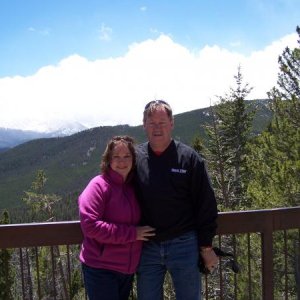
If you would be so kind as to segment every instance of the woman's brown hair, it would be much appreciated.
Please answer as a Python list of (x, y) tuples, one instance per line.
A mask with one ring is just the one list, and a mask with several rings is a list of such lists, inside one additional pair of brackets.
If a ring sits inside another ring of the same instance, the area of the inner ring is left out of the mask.
[(115, 148), (116, 144), (120, 143), (124, 143), (128, 148), (132, 156), (132, 165), (134, 168), (136, 161), (136, 155), (134, 146), (135, 142), (133, 138), (127, 135), (122, 135), (124, 136), (115, 136), (108, 142), (105, 150), (102, 156), (102, 160), (100, 166), (102, 174), (103, 173), (107, 172), (109, 168), (112, 156), (113, 149)]

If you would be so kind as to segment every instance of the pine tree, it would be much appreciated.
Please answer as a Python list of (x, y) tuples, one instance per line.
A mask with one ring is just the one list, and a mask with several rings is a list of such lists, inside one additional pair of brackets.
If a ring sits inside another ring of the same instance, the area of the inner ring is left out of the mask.
[(42, 170), (38, 170), (35, 178), (33, 182), (29, 191), (25, 191), (25, 196), (22, 200), (30, 207), (32, 215), (32, 219), (35, 221), (53, 221), (55, 217), (53, 213), (54, 205), (62, 198), (54, 194), (47, 194), (45, 191), (45, 187), (47, 180), (46, 173)]
[(255, 207), (280, 207), (300, 205), (300, 131), (299, 127), (300, 121), (300, 28), (297, 26), (297, 32), (299, 36), (299, 47), (292, 50), (286, 48), (278, 60), (280, 69), (278, 76), (278, 87), (274, 87), (268, 94), (271, 101), (271, 105), (274, 115), (272, 122), (266, 131), (261, 134), (253, 143), (248, 160), (250, 180), (248, 191), (249, 196), (253, 199)]
[[(38, 170), (35, 178), (33, 182), (29, 191), (25, 191), (25, 196), (22, 200), (30, 207), (32, 215), (32, 220), (37, 221), (55, 221), (54, 210), (54, 205), (62, 199), (54, 194), (47, 194), (45, 191), (45, 187), (47, 180), (46, 173), (42, 170)], [(61, 286), (57, 286), (57, 290), (53, 291), (54, 294), (60, 294), (63, 299), (67, 299), (68, 297), (67, 284), (66, 277), (64, 273), (64, 268), (63, 263), (61, 257), (60, 250), (58, 246), (53, 246), (53, 253), (54, 257), (57, 261), (57, 273), (59, 273)], [(42, 283), (44, 287), (43, 292), (45, 295), (49, 294), (48, 279), (49, 274), (48, 273), (49, 269), (48, 267), (50, 264), (49, 260), (50, 254), (48, 249), (44, 251), (40, 251), (40, 256), (41, 266), (44, 266), (46, 268), (40, 267), (40, 277), (44, 279)], [(29, 274), (27, 280), (30, 292), (31, 286), (34, 281), (31, 274), (31, 268), (32, 264), (27, 255), (27, 274)]]
[(208, 161), (214, 171), (217, 193), (222, 197), (221, 201), (225, 207), (233, 209), (238, 207), (244, 202), (245, 186), (245, 167), (246, 145), (250, 137), (251, 128), (254, 115), (254, 110), (250, 110), (245, 100), (252, 89), (248, 84), (243, 85), (243, 77), (239, 66), (237, 74), (234, 78), (236, 84), (235, 88), (230, 88), (230, 92), (223, 97), (219, 96), (219, 104), (214, 107), (211, 111), (213, 121), (213, 125), (205, 127), (209, 138), (208, 147), (209, 154)]
[[(268, 94), (271, 101), (271, 106), (274, 115), (272, 121), (267, 130), (258, 137), (249, 145), (248, 166), (249, 181), (248, 190), (249, 197), (253, 199), (253, 208), (266, 208), (300, 206), (300, 130), (299, 126), (300, 118), (300, 40), (298, 39), (299, 47), (292, 50), (286, 48), (278, 60), (280, 69), (278, 76), (278, 86), (273, 88)], [(287, 274), (289, 274), (289, 297), (293, 298), (300, 295), (300, 281), (299, 251), (294, 250), (300, 247), (290, 243), (287, 248), (290, 255), (288, 259)], [(281, 297), (283, 290), (283, 281), (284, 276), (283, 267), (285, 263), (283, 260), (285, 249), (284, 249), (282, 233), (279, 233), (274, 236), (275, 278), (275, 297)], [(298, 237), (295, 232), (287, 232), (288, 240), (297, 241)], [(297, 33), (300, 38), (300, 30), (297, 26)]]
[[(225, 210), (239, 209), (241, 205), (245, 205), (245, 196), (246, 172), (245, 174), (246, 163), (245, 158), (247, 153), (246, 146), (251, 136), (252, 123), (255, 111), (248, 106), (246, 102), (246, 98), (252, 89), (248, 84), (244, 84), (240, 66), (235, 77), (235, 87), (230, 89), (229, 93), (222, 96), (218, 97), (219, 103), (215, 106), (210, 108), (210, 115), (212, 123), (206, 126), (205, 131), (208, 137), (207, 151), (206, 155), (215, 191), (220, 209)], [(231, 288), (234, 279), (231, 273), (226, 271), (223, 275), (224, 285), (226, 287), (226, 297), (233, 298), (234, 292)], [(222, 239), (222, 247), (229, 249), (233, 249), (234, 243), (230, 237), (226, 237)], [(241, 275), (239, 285), (245, 287), (248, 281)], [(242, 241), (237, 251), (243, 251), (245, 243)], [(242, 289), (240, 293), (243, 298), (245, 293)]]
[(218, 203), (222, 203), (226, 207), (230, 207), (230, 191), (231, 193), (230, 184), (230, 178), (226, 175), (230, 173), (230, 168), (228, 164), (225, 163), (229, 160), (228, 152), (224, 150), (225, 146), (222, 142), (222, 139), (220, 134), (220, 130), (215, 110), (215, 108), (211, 106), (210, 108), (210, 112), (212, 119), (212, 125), (206, 127), (206, 133), (208, 137), (208, 146), (206, 149), (207, 154), (210, 168), (210, 171), (214, 187), (215, 187), (215, 192)]

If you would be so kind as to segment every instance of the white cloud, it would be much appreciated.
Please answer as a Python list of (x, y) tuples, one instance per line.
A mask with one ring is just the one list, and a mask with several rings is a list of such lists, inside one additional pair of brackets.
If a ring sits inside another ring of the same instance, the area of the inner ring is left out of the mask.
[(278, 62), (278, 56), (282, 53), (284, 49), (288, 46), (292, 49), (297, 47), (297, 34), (290, 34), (273, 43), (260, 51), (253, 52), (250, 56), (245, 59), (243, 66), (244, 73), (244, 77), (254, 88), (251, 94), (252, 98), (261, 98), (261, 94), (262, 95), (269, 91), (272, 87), (276, 85), (278, 76), (279, 69)]
[(236, 48), (236, 47), (240, 47), (242, 45), (240, 41), (234, 41), (230, 43), (230, 46)]
[(62, 120), (79, 122), (89, 127), (104, 125), (127, 124), (136, 125), (141, 124), (143, 107), (149, 101), (155, 99), (164, 99), (171, 103), (175, 114), (208, 106), (216, 100), (215, 95), (224, 95), (234, 83), (233, 77), (237, 72), (238, 65), (241, 65), (244, 78), (254, 88), (249, 98), (266, 98), (266, 92), (276, 84), (278, 69), (277, 58), (286, 46), (297, 47), (297, 36), (293, 34), (276, 41), (264, 49), (247, 56), (221, 48), (217, 45), (207, 46), (196, 52), (192, 52), (183, 46), (174, 42), (171, 38), (165, 35), (161, 35), (155, 40), (150, 39), (139, 43), (132, 44), (125, 55), (121, 57), (90, 61), (83, 57), (74, 55), (61, 60), (59, 64), (54, 66), (45, 66), (32, 76), (0, 78), (0, 127), (21, 128), (25, 129), (42, 130), (46, 127), (54, 125)]
[(109, 27), (102, 23), (101, 25), (99, 38), (101, 38), (99, 39), (105, 41), (109, 41), (111, 40), (112, 28)]
[(30, 32), (36, 33), (43, 36), (48, 36), (50, 33), (50, 29), (37, 29), (33, 27), (29, 27), (27, 30)]

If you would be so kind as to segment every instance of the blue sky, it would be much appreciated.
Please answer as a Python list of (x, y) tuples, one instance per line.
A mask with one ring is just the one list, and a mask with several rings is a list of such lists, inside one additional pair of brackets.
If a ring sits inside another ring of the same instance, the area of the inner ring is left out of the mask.
[[(177, 113), (206, 106), (213, 101), (214, 95), (223, 94), (232, 82), (238, 65), (241, 64), (246, 79), (254, 89), (253, 97), (265, 97), (268, 89), (276, 83), (276, 71), (277, 57), (285, 46), (296, 46), (295, 28), (300, 24), (299, 0), (295, 0), (185, 1), (149, 1), (124, 1), (18, 0), (0, 0), (0, 101), (2, 116), (0, 112), (0, 127), (18, 127), (42, 130), (41, 119), (53, 124), (65, 120), (81, 123), (88, 127), (106, 124), (126, 123), (139, 124), (141, 117), (134, 117), (140, 112), (145, 102), (154, 98), (167, 98)], [(115, 111), (116, 105), (126, 109), (125, 101), (130, 102), (136, 107), (131, 116), (129, 108), (127, 117)], [(13, 113), (15, 106), (24, 107), (27, 114), (32, 116), (17, 115)], [(256, 74), (252, 64), (260, 65), (263, 70)], [(212, 68), (217, 74), (204, 76)], [(40, 114), (33, 125), (31, 117)], [(185, 101), (181, 101), (185, 94), (189, 99)], [(192, 80), (195, 76), (199, 78), (198, 82)], [(114, 91), (120, 89), (120, 94)], [(101, 111), (97, 114), (94, 109)], [(172, 81), (166, 81), (171, 77)]]

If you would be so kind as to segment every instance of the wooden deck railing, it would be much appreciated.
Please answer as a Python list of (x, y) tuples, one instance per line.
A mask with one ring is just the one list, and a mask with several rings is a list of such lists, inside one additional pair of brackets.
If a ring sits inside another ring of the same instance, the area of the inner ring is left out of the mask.
[[(296, 253), (300, 258), (300, 205), (299, 207), (266, 210), (244, 211), (227, 212), (219, 213), (218, 224), (218, 229), (219, 241), (221, 241), (223, 236), (257, 233), (261, 239), (261, 259), (262, 299), (270, 300), (274, 299), (274, 267), (273, 250), (274, 246), (273, 241), (274, 232), (281, 231), (284, 233), (288, 230), (296, 230)], [(68, 222), (35, 223), (3, 225), (0, 226), (0, 249), (19, 248), (47, 246), (67, 245), (80, 244), (82, 240), (82, 234), (79, 221), (72, 221)], [(249, 286), (251, 289), (251, 275), (250, 273)], [(286, 290), (288, 290), (288, 283), (286, 282)], [(286, 296), (281, 299), (289, 299), (287, 295)], [(208, 293), (205, 299), (209, 299)], [(295, 269), (300, 272), (299, 267)], [(249, 265), (251, 259), (249, 256)], [(245, 299), (248, 299), (246, 295)]]

